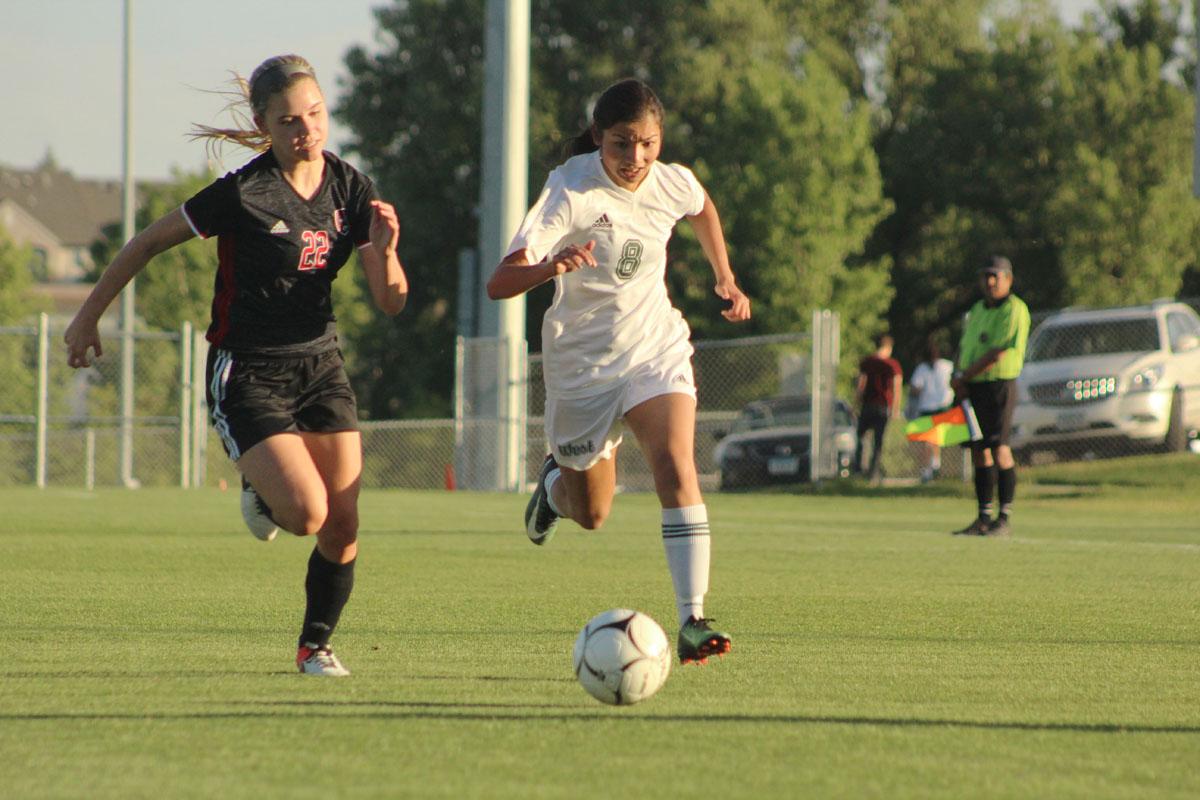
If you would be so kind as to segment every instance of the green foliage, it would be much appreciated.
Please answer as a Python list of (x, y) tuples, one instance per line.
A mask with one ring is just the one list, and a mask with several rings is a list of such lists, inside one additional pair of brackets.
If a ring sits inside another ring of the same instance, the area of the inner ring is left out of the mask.
[(32, 255), (30, 248), (17, 245), (4, 227), (0, 225), (0, 326), (28, 323), (31, 311), (38, 310), (31, 307), (31, 303), (27, 293), (32, 283), (30, 267)]
[[(0, 334), (0, 415), (32, 415), (35, 406), (36, 352), (36, 338), (30, 335), (18, 334)], [(16, 246), (4, 228), (0, 226), (0, 326), (28, 325), (32, 323), (28, 290), (32, 282), (29, 266), (31, 257), (29, 248)], [(28, 432), (26, 426), (0, 425), (0, 440), (6, 442), (2, 449), (15, 454), (12, 459), (0, 459), (0, 483), (15, 473), (21, 473), (17, 480), (24, 481), (29, 479), (27, 471), (18, 467), (30, 462), (19, 456), (29, 449), (22, 435)]]
[(1048, 204), (1049, 217), (1060, 232), (1060, 258), (1071, 267), (1064, 271), (1068, 303), (1098, 306), (1131, 304), (1178, 293), (1186, 270), (1197, 266), (1196, 243), (1200, 241), (1200, 207), (1191, 196), (1191, 175), (1182, 165), (1189, 163), (1193, 145), (1193, 99), (1187, 88), (1168, 78), (1175, 42), (1181, 34), (1178, 4), (1141, 3), (1135, 10), (1116, 6), (1107, 10), (1122, 36), (1111, 41), (1098, 37), (1081, 38), (1073, 54), (1071, 82), (1065, 84), (1065, 111), (1076, 123), (1075, 147), (1068, 164), (1072, 181), (1064, 181)]

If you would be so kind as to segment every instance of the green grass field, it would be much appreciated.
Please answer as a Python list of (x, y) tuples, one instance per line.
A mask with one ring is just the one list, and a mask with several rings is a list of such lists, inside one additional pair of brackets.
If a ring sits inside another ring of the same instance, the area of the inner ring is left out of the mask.
[(370, 492), (363, 497), (359, 581), (334, 643), (353, 676), (344, 680), (304, 678), (292, 666), (309, 541), (256, 542), (242, 529), (234, 492), (0, 490), (0, 582), (6, 632), (0, 640), (0, 741), (6, 797), (288, 797), (1067, 797), (1200, 797), (1200, 457), (1163, 457), (1025, 470), (1011, 540), (950, 537), (974, 512), (969, 489), (957, 482), (893, 491), (848, 487), (805, 493), (710, 495), (715, 569), (707, 612), (735, 636), (734, 653), (719, 662), (675, 670), (659, 694), (637, 707), (610, 708), (593, 701), (573, 680), (569, 653), (577, 630), (593, 614), (616, 605), (640, 608), (674, 631), (674, 609), (652, 495), (620, 495), (604, 532), (588, 534), (566, 523), (548, 548), (530, 547), (519, 526), (524, 497), (470, 493)]

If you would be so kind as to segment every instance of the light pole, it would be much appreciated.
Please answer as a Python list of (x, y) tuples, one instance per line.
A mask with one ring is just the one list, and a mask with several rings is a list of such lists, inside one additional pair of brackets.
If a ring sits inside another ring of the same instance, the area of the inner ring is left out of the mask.
[[(486, 15), (479, 254), (477, 290), (483, 293), (487, 275), (502, 258), (526, 211), (527, 191), (530, 3), (526, 0), (487, 0)], [(523, 480), (521, 456), (525, 435), (525, 299), (523, 295), (496, 303), (484, 298), (480, 301), (480, 336), (496, 337), (500, 345), (495, 404), (496, 433), (494, 454), (494, 490), (517, 491)]]
[[(121, 483), (127, 488), (135, 488), (139, 484), (133, 476), (134, 353), (133, 339), (135, 308), (135, 284), (132, 278), (122, 292), (120, 317), (121, 349), (120, 372), (120, 397), (121, 413), (119, 453)], [(132, 161), (132, 10), (133, 0), (124, 0), (123, 89), (123, 179), (122, 188), (123, 210), (123, 242), (128, 243), (135, 234), (134, 226), (135, 192)]]

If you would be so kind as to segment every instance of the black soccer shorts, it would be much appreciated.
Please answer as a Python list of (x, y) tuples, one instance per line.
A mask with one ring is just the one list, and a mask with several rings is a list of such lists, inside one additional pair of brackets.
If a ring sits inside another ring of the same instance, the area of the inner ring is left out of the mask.
[(210, 420), (230, 458), (236, 461), (248, 449), (270, 436), (287, 432), (333, 432), (358, 430), (356, 398), (348, 380), (340, 350), (334, 348), (315, 355), (276, 357), (240, 354), (218, 348), (210, 348), (206, 373), (206, 394)]
[(1008, 445), (1010, 441), (1013, 414), (1015, 409), (1017, 392), (1015, 380), (998, 380), (994, 381), (968, 382), (968, 394), (983, 436), (982, 441), (970, 443), (971, 447), (993, 448), (1000, 445)]

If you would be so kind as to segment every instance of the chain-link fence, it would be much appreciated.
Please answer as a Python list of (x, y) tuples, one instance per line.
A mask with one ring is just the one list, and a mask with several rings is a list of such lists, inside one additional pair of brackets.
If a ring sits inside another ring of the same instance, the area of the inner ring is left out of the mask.
[[(0, 327), (0, 485), (30, 483), (38, 485), (192, 485), (195, 454), (192, 444), (194, 408), (190, 326), (179, 332), (136, 332), (128, 345), (120, 336), (106, 335), (105, 357), (86, 370), (68, 368), (60, 344), (63, 330), (51, 325), (45, 314), (34, 327)], [(135, 371), (131, 386), (134, 415), (123, 415), (120, 377), (122, 352), (125, 346), (133, 347)], [(126, 463), (134, 462), (136, 479), (130, 482)]]
[[(739, 488), (809, 480), (816, 462), (818, 478), (848, 473), (848, 450), (853, 448), (846, 405), (836, 397), (837, 317), (823, 311), (823, 316), (813, 324), (827, 335), (815, 341), (812, 332), (695, 343), (694, 366), (698, 405), (694, 452), (702, 489)], [(529, 357), (525, 475), (529, 484), (535, 480), (547, 449), (543, 424), (545, 397), (541, 356)], [(618, 483), (624, 490), (653, 491), (653, 475), (632, 436), (627, 436), (617, 455)]]
[[(95, 486), (237, 486), (238, 474), (208, 424), (204, 397), (204, 368), (208, 344), (187, 325), (179, 332), (134, 333), (133, 414), (121, 414), (121, 336), (105, 330), (106, 356), (84, 371), (67, 368), (59, 343), (63, 332), (42, 318), (41, 326), (0, 329), (0, 484)], [(846, 475), (853, 443), (848, 407), (835, 391), (838, 357), (836, 316), (824, 311), (814, 317), (814, 332), (696, 343), (695, 366), (699, 403), (695, 455), (705, 488), (761, 485)], [(510, 441), (527, 482), (533, 480), (546, 449), (543, 427), (544, 394), (540, 355), (507, 367), (505, 341), (480, 339), (459, 343), (459, 395), (476, 398), (460, 404), (453, 419), (363, 421), (364, 486), (439, 489), (489, 479)], [(618, 467), (621, 485), (628, 490), (653, 490), (652, 476), (632, 439), (622, 448)], [(518, 402), (500, 398), (511, 385), (520, 387)], [(130, 460), (133, 481), (125, 481), (124, 459)], [(518, 420), (515, 437), (506, 432)]]
[[(126, 421), (121, 412), (121, 337), (107, 331), (105, 357), (85, 371), (67, 368), (59, 344), (63, 331), (43, 319), (38, 326), (0, 328), (0, 485), (123, 486), (123, 458), (130, 458), (135, 485), (237, 486), (238, 474), (207, 424), (203, 386), (206, 343), (186, 325), (182, 331), (134, 333), (134, 414)], [(1196, 301), (1099, 310), (1070, 309), (1036, 314), (1014, 420), (1013, 450), (1024, 464), (1087, 459), (1151, 451), (1200, 449), (1200, 322)], [(743, 488), (850, 475), (856, 439), (853, 398), (836, 390), (838, 354), (836, 320), (816, 315), (812, 332), (697, 343), (694, 359), (698, 396), (695, 457), (704, 489)], [(525, 406), (498, 413), (500, 402), (460, 407), (455, 418), (363, 421), (364, 487), (437, 489), (468, 486), (509, 447), (508, 422), (524, 419), (512, 445), (527, 484), (534, 480), (546, 449), (543, 427), (544, 395), (540, 356), (530, 356), (527, 369), (504, 366), (499, 340), (469, 340), (460, 354), (460, 384), (471, 374), (478, 397), (517, 384)], [(882, 457), (885, 482), (914, 482), (921, 476), (921, 456), (898, 420), (888, 426)], [(638, 447), (629, 437), (618, 456), (618, 481), (627, 490), (653, 490), (652, 478)], [(940, 477), (961, 480), (970, 476), (969, 460), (962, 447), (942, 450)]]

